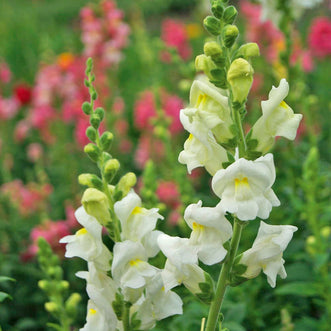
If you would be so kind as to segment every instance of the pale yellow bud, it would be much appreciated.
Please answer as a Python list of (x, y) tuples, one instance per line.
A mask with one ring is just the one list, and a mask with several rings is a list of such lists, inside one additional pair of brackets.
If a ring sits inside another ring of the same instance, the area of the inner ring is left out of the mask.
[(111, 221), (111, 220), (108, 208), (108, 200), (106, 195), (102, 192), (94, 188), (88, 188), (84, 193), (82, 199), (82, 203), (86, 212), (97, 219), (101, 225), (105, 225), (109, 222)]
[(54, 302), (46, 302), (45, 305), (46, 312), (47, 311), (51, 313), (54, 313), (58, 311), (59, 309), (58, 305)]
[(231, 63), (229, 70), (227, 74), (227, 79), (232, 89), (234, 101), (241, 103), (243, 103), (246, 99), (252, 84), (253, 80), (253, 75), (254, 71), (252, 67), (249, 62), (242, 58), (238, 58)]
[(210, 57), (203, 54), (198, 56), (197, 56), (195, 60), (195, 66), (197, 71), (203, 71), (209, 79), (213, 79), (213, 78), (210, 72), (211, 72), (211, 70), (218, 68)]
[(330, 226), (326, 226), (322, 228), (320, 234), (321, 232), (321, 236), (325, 238), (328, 238), (331, 234), (331, 228)]

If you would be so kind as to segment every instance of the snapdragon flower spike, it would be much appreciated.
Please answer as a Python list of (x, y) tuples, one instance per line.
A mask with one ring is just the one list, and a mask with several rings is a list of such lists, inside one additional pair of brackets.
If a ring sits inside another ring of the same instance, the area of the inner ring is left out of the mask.
[(145, 294), (137, 303), (136, 307), (133, 307), (133, 313), (136, 309), (137, 313), (137, 317), (141, 322), (139, 329), (144, 330), (149, 330), (155, 326), (156, 321), (161, 320), (170, 316), (183, 313), (182, 307), (183, 303), (181, 299), (177, 294), (172, 291), (165, 291), (164, 285), (162, 279), (160, 271), (147, 283)]
[(157, 208), (147, 209), (141, 207), (141, 199), (133, 190), (128, 193), (128, 195), (121, 200), (115, 203), (114, 207), (115, 213), (118, 217), (121, 223), (121, 227), (122, 231), (121, 236), (121, 240), (128, 240), (145, 244), (148, 249), (147, 255), (151, 257), (157, 254), (159, 250), (157, 248), (156, 239), (159, 232), (153, 231), (156, 225), (157, 219), (163, 219), (163, 216), (159, 214)]
[[(223, 90), (214, 86), (213, 84), (209, 83), (205, 76), (201, 76), (200, 79), (194, 81), (190, 91), (190, 103), (188, 107), (181, 110), (180, 115), (181, 113), (180, 119), (185, 129), (197, 137), (200, 141), (204, 140), (195, 132), (194, 126), (201, 124), (212, 131), (220, 142), (225, 142), (234, 137), (229, 128), (233, 123), (231, 116), (230, 109), (228, 105), (228, 99)], [(183, 122), (183, 114), (189, 118), (190, 128), (187, 121)]]
[(137, 289), (141, 288), (145, 286), (148, 279), (152, 277), (157, 273), (158, 269), (147, 263), (148, 257), (144, 248), (142, 244), (137, 242), (133, 242), (129, 240), (121, 242), (117, 242), (114, 246), (113, 253), (112, 274), (115, 281), (120, 284), (122, 288), (129, 287), (127, 288)]
[(201, 291), (199, 284), (205, 281), (204, 272), (198, 265), (197, 247), (190, 244), (189, 239), (185, 238), (173, 237), (163, 234), (158, 237), (158, 244), (164, 255), (168, 258), (164, 268), (161, 273), (165, 289), (167, 291), (176, 286), (182, 284), (193, 293), (200, 293)]
[(115, 331), (118, 323), (115, 316), (115, 320), (113, 318), (114, 316), (110, 316), (101, 308), (97, 307), (93, 301), (89, 299), (88, 304), (87, 311), (88, 311), (86, 319), (86, 323), (83, 328), (79, 329), (79, 331), (94, 331), (98, 330), (107, 331)]
[(208, 207), (202, 207), (202, 202), (200, 201), (196, 204), (192, 204), (187, 207), (185, 211), (184, 218), (186, 222), (192, 230), (191, 235), (189, 240), (190, 244), (196, 246), (199, 260), (208, 265), (212, 265), (221, 262), (227, 254), (227, 252), (223, 246), (224, 243), (232, 237), (232, 227), (229, 221), (224, 217), (224, 212), (221, 208), (217, 207), (212, 208)]
[(111, 258), (111, 254), (106, 246), (102, 243), (102, 227), (98, 221), (93, 217), (87, 214), (83, 206), (82, 206), (75, 211), (75, 216), (78, 222), (84, 227), (76, 232), (76, 234), (63, 237), (60, 241), (60, 243), (67, 243), (65, 257), (79, 257), (89, 262), (93, 262), (97, 265), (99, 269), (107, 271), (110, 270), (110, 266), (109, 262)]
[(243, 253), (239, 263), (247, 266), (246, 271), (240, 276), (247, 278), (255, 278), (263, 269), (263, 273), (267, 275), (267, 279), (270, 286), (274, 288), (276, 284), (276, 279), (277, 275), (284, 279), (287, 275), (284, 266), (285, 261), (282, 257), (285, 249), (292, 238), (295, 231), (297, 231), (297, 227), (289, 225), (269, 225), (261, 221), (257, 236), (251, 248)]
[(286, 79), (282, 79), (278, 87), (277, 88), (273, 86), (269, 94), (269, 100), (261, 102), (262, 111), (263, 115), (257, 120), (252, 129), (252, 139), (257, 139), (258, 143), (256, 150), (266, 153), (273, 145), (276, 136), (281, 136), (291, 140), (295, 139), (298, 127), (302, 118), (302, 114), (294, 114), (293, 110), (286, 104), (284, 100), (289, 91), (289, 85)]
[(243, 221), (253, 220), (257, 217), (264, 219), (268, 218), (273, 205), (279, 207), (280, 203), (271, 187), (275, 180), (275, 171), (273, 159), (273, 155), (270, 153), (253, 161), (248, 160), (241, 158), (226, 168), (218, 171), (212, 179), (212, 188), (216, 195), (221, 198), (220, 206), (226, 211), (236, 214), (239, 219)]

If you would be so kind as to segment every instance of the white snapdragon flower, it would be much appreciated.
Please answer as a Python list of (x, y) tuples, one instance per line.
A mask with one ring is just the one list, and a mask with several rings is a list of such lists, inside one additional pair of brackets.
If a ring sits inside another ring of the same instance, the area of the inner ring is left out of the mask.
[(224, 123), (232, 123), (227, 97), (222, 89), (218, 88), (211, 84), (205, 76), (200, 76), (200, 78), (194, 81), (191, 87), (190, 94), (190, 102), (187, 108), (180, 111), (187, 115), (191, 121), (196, 121), (201, 122), (210, 129), (212, 129), (218, 125)]
[[(279, 25), (281, 17), (281, 13), (277, 7), (277, 1), (271, 0), (259, 0), (262, 6), (261, 21), (270, 20), (277, 26)], [(310, 9), (322, 3), (324, 0), (288, 0), (290, 9), (295, 19), (299, 19), (305, 10)]]
[(184, 218), (186, 222), (192, 230), (189, 241), (191, 245), (195, 245), (198, 249), (197, 251), (198, 257), (202, 262), (208, 265), (212, 265), (223, 260), (227, 253), (223, 246), (224, 243), (232, 237), (232, 227), (229, 221), (225, 218), (224, 213), (221, 208), (213, 207), (215, 208), (206, 207), (202, 207), (202, 202), (200, 201), (196, 204), (192, 204), (187, 207), (185, 211)]
[(258, 139), (258, 145), (255, 149), (264, 153), (270, 149), (274, 143), (276, 136), (281, 136), (291, 140), (295, 140), (297, 129), (302, 118), (302, 114), (294, 114), (293, 110), (282, 100), (288, 95), (289, 89), (289, 85), (286, 79), (282, 79), (278, 87), (277, 88), (273, 86), (269, 94), (269, 100), (261, 102), (262, 111), (263, 115), (257, 120), (252, 129), (252, 139)]
[(167, 291), (174, 287), (183, 283), (192, 293), (200, 293), (199, 283), (204, 282), (205, 281), (204, 272), (198, 265), (198, 258), (197, 253), (198, 249), (196, 246), (190, 245), (189, 239), (185, 238), (173, 237), (163, 234), (158, 237), (158, 243), (164, 255), (168, 258), (164, 268), (161, 273), (165, 289)]
[(137, 303), (136, 306), (133, 306), (132, 312), (137, 311), (137, 317), (141, 322), (139, 329), (144, 330), (149, 330), (154, 327), (156, 321), (161, 320), (170, 316), (183, 313), (182, 306), (183, 304), (181, 298), (175, 293), (171, 291), (165, 291), (165, 290), (160, 272), (147, 283), (145, 294)]
[(81, 258), (89, 262), (94, 262), (101, 270), (110, 270), (110, 266), (109, 262), (111, 258), (111, 254), (106, 246), (102, 243), (102, 227), (98, 221), (94, 217), (87, 214), (82, 205), (75, 213), (77, 221), (84, 227), (79, 230), (73, 235), (66, 236), (60, 240), (60, 243), (67, 243), (65, 256), (69, 258), (76, 256)]
[(252, 220), (258, 217), (265, 219), (269, 217), (272, 206), (279, 206), (280, 202), (274, 193), (271, 187), (275, 180), (275, 169), (273, 161), (273, 155), (270, 153), (253, 161), (242, 158), (236, 161), (225, 169), (219, 170), (212, 179), (212, 188), (216, 195), (221, 198), (220, 206), (226, 211), (231, 213), (235, 213), (238, 218), (243, 221)]
[(145, 286), (147, 279), (151, 278), (157, 273), (158, 269), (147, 263), (148, 257), (142, 244), (137, 242), (127, 240), (123, 242), (118, 242), (114, 245), (113, 254), (112, 273), (114, 280), (120, 284), (122, 288), (126, 288), (139, 289)]
[(267, 276), (267, 280), (271, 287), (275, 287), (277, 274), (282, 278), (286, 278), (287, 275), (284, 266), (283, 252), (292, 238), (295, 231), (297, 231), (297, 227), (289, 225), (269, 225), (261, 221), (257, 236), (251, 248), (244, 252), (239, 263), (247, 266), (247, 270), (240, 276), (248, 278), (254, 278), (259, 274), (262, 269)]
[(94, 331), (98, 330), (107, 331), (115, 331), (118, 323), (117, 318), (113, 319), (113, 316), (109, 316), (103, 309), (95, 305), (95, 304), (92, 300), (88, 300), (88, 310), (86, 319), (86, 323), (83, 328), (80, 329), (80, 331)]
[(156, 225), (157, 219), (164, 219), (158, 212), (158, 208), (148, 209), (141, 207), (141, 199), (133, 190), (128, 193), (128, 195), (121, 200), (115, 203), (114, 208), (115, 212), (121, 223), (121, 236), (122, 240), (128, 240), (136, 242), (146, 243), (146, 247), (149, 247), (148, 254), (151, 257), (158, 253), (156, 241), (159, 231), (153, 231)]
[(115, 295), (117, 288), (114, 280), (109, 277), (106, 272), (101, 271), (97, 268), (93, 262), (89, 262), (88, 267), (89, 271), (81, 271), (76, 273), (76, 276), (80, 278), (85, 279), (87, 283), (86, 290), (89, 297), (96, 305), (96, 306), (102, 308), (106, 312), (108, 316), (114, 316), (111, 318), (116, 319), (116, 316), (112, 308), (112, 303), (115, 299)]
[(179, 155), (178, 161), (183, 164), (187, 164), (188, 173), (191, 173), (194, 168), (201, 167), (205, 167), (208, 172), (213, 176), (219, 169), (223, 168), (222, 163), (227, 161), (227, 155), (225, 149), (217, 143), (211, 132), (207, 137), (207, 142), (203, 143), (191, 134), (184, 144), (184, 149)]

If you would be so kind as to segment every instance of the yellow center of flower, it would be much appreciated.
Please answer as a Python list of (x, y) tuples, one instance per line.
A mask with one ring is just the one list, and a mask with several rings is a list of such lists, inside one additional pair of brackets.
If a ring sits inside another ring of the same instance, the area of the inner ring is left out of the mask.
[(136, 266), (141, 262), (143, 261), (139, 259), (134, 259), (136, 260), (132, 260), (128, 263), (130, 263), (130, 266)]
[(76, 235), (79, 236), (87, 234), (88, 231), (84, 228), (81, 229), (76, 232)]
[(89, 308), (89, 314), (92, 315), (96, 314), (98, 312), (96, 310), (91, 308), (90, 310)]
[(194, 137), (191, 133), (188, 138), (188, 141), (191, 141)]
[(282, 101), (279, 106), (285, 109), (289, 108), (288, 107), (287, 103), (284, 101)]
[(196, 108), (200, 108), (199, 107), (204, 105), (206, 101), (208, 96), (205, 94), (199, 94), (199, 96), (196, 104)]
[(138, 206), (137, 206), (133, 209), (132, 214), (134, 215), (142, 213), (142, 209), (144, 209)]
[(245, 185), (249, 186), (247, 177), (245, 177), (242, 179), (235, 178), (235, 189), (238, 189), (238, 186)]
[(204, 230), (204, 226), (195, 222), (193, 222), (192, 226), (194, 231), (201, 230), (199, 231)]

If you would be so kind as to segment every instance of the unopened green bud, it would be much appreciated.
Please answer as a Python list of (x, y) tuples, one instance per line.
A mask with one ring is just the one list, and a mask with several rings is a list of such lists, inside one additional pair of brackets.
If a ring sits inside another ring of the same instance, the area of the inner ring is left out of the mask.
[(97, 114), (101, 122), (103, 120), (105, 113), (104, 109), (100, 107), (99, 107), (97, 109), (96, 107), (94, 114), (95, 112), (96, 116)]
[(111, 220), (108, 208), (108, 200), (106, 195), (102, 192), (94, 188), (89, 188), (85, 190), (85, 191), (82, 198), (82, 203), (87, 214), (88, 214), (94, 217), (98, 220), (101, 225), (105, 225), (109, 222), (111, 221)]
[(77, 307), (79, 303), (81, 300), (81, 295), (77, 293), (72, 293), (66, 301), (65, 304), (65, 308), (68, 314), (71, 315), (75, 316), (77, 309)]
[(93, 91), (91, 94), (92, 101), (93, 99), (94, 101), (97, 99), (97, 95), (96, 91)]
[(92, 188), (96, 188), (100, 190), (102, 189), (103, 185), (102, 181), (98, 176), (94, 174), (85, 173), (80, 175), (79, 174), (78, 181), (81, 185), (84, 185)]
[(211, 10), (215, 17), (219, 19), (221, 18), (224, 10), (224, 8), (222, 0), (215, 0), (212, 4)]
[(90, 115), (92, 111), (92, 110), (91, 106), (89, 102), (85, 102), (82, 104), (82, 108), (83, 112), (87, 115)]
[(259, 46), (255, 43), (247, 43), (243, 45), (237, 50), (236, 56), (238, 57), (242, 57), (246, 59), (248, 59), (252, 57), (256, 57), (260, 55)]
[(48, 288), (49, 290), (49, 282), (46, 280), (39, 280), (38, 282), (38, 286), (41, 290), (46, 291), (47, 291)]
[(209, 42), (206, 42), (204, 46), (204, 51), (205, 55), (211, 57), (212, 60), (219, 66), (224, 66), (225, 60), (225, 56), (224, 58), (223, 53), (221, 47), (217, 42), (213, 41)]
[(116, 187), (116, 191), (118, 191), (122, 192), (122, 197), (126, 196), (133, 186), (136, 184), (137, 180), (136, 176), (134, 173), (130, 172), (126, 174), (121, 178)]
[(111, 180), (115, 175), (120, 167), (120, 164), (118, 160), (116, 159), (112, 159), (107, 161), (104, 167), (104, 174), (107, 181), (110, 182)]
[(62, 290), (66, 290), (69, 289), (69, 282), (65, 280), (63, 280), (60, 282), (60, 286)]
[(86, 135), (89, 139), (90, 141), (94, 142), (96, 141), (97, 133), (96, 129), (91, 126), (89, 126), (86, 130)]
[(45, 305), (46, 312), (47, 311), (51, 313), (55, 313), (59, 311), (59, 306), (54, 302), (46, 302)]
[(225, 47), (230, 48), (232, 47), (236, 40), (238, 36), (239, 32), (237, 26), (228, 24), (224, 27), (222, 32), (223, 40)]
[(243, 103), (246, 99), (252, 84), (253, 80), (253, 74), (254, 72), (252, 67), (249, 62), (242, 58), (238, 58), (231, 63), (229, 70), (227, 74), (227, 79), (232, 89), (234, 101), (241, 103)]
[(320, 234), (321, 232), (321, 236), (325, 238), (328, 238), (331, 234), (331, 228), (330, 226), (326, 226), (322, 228)]
[(93, 113), (90, 118), (90, 124), (96, 129), (98, 129), (101, 121), (98, 115), (94, 113)]
[(314, 236), (308, 236), (306, 240), (306, 248), (309, 254), (314, 255), (316, 254), (316, 237)]
[(162, 126), (158, 125), (154, 127), (153, 131), (156, 137), (157, 137), (161, 139), (166, 139), (167, 137), (167, 133), (168, 131)]
[(203, 23), (206, 30), (211, 34), (215, 36), (216, 36), (220, 35), (221, 31), (221, 25), (219, 20), (215, 17), (211, 16), (207, 16), (204, 20)]
[(84, 148), (84, 152), (89, 156), (92, 161), (97, 162), (100, 154), (100, 149), (95, 145), (91, 143), (88, 143)]
[(210, 57), (203, 54), (198, 56), (197, 56), (195, 60), (195, 66), (197, 71), (203, 71), (209, 79), (212, 79), (211, 70), (213, 70), (217, 68), (217, 67)]
[(238, 13), (235, 7), (233, 6), (229, 6), (224, 10), (223, 15), (222, 17), (225, 24), (232, 24), (234, 21)]
[(103, 133), (100, 139), (100, 143), (103, 150), (106, 151), (109, 149), (113, 140), (113, 136), (114, 137), (112, 133), (108, 131), (107, 131)]

